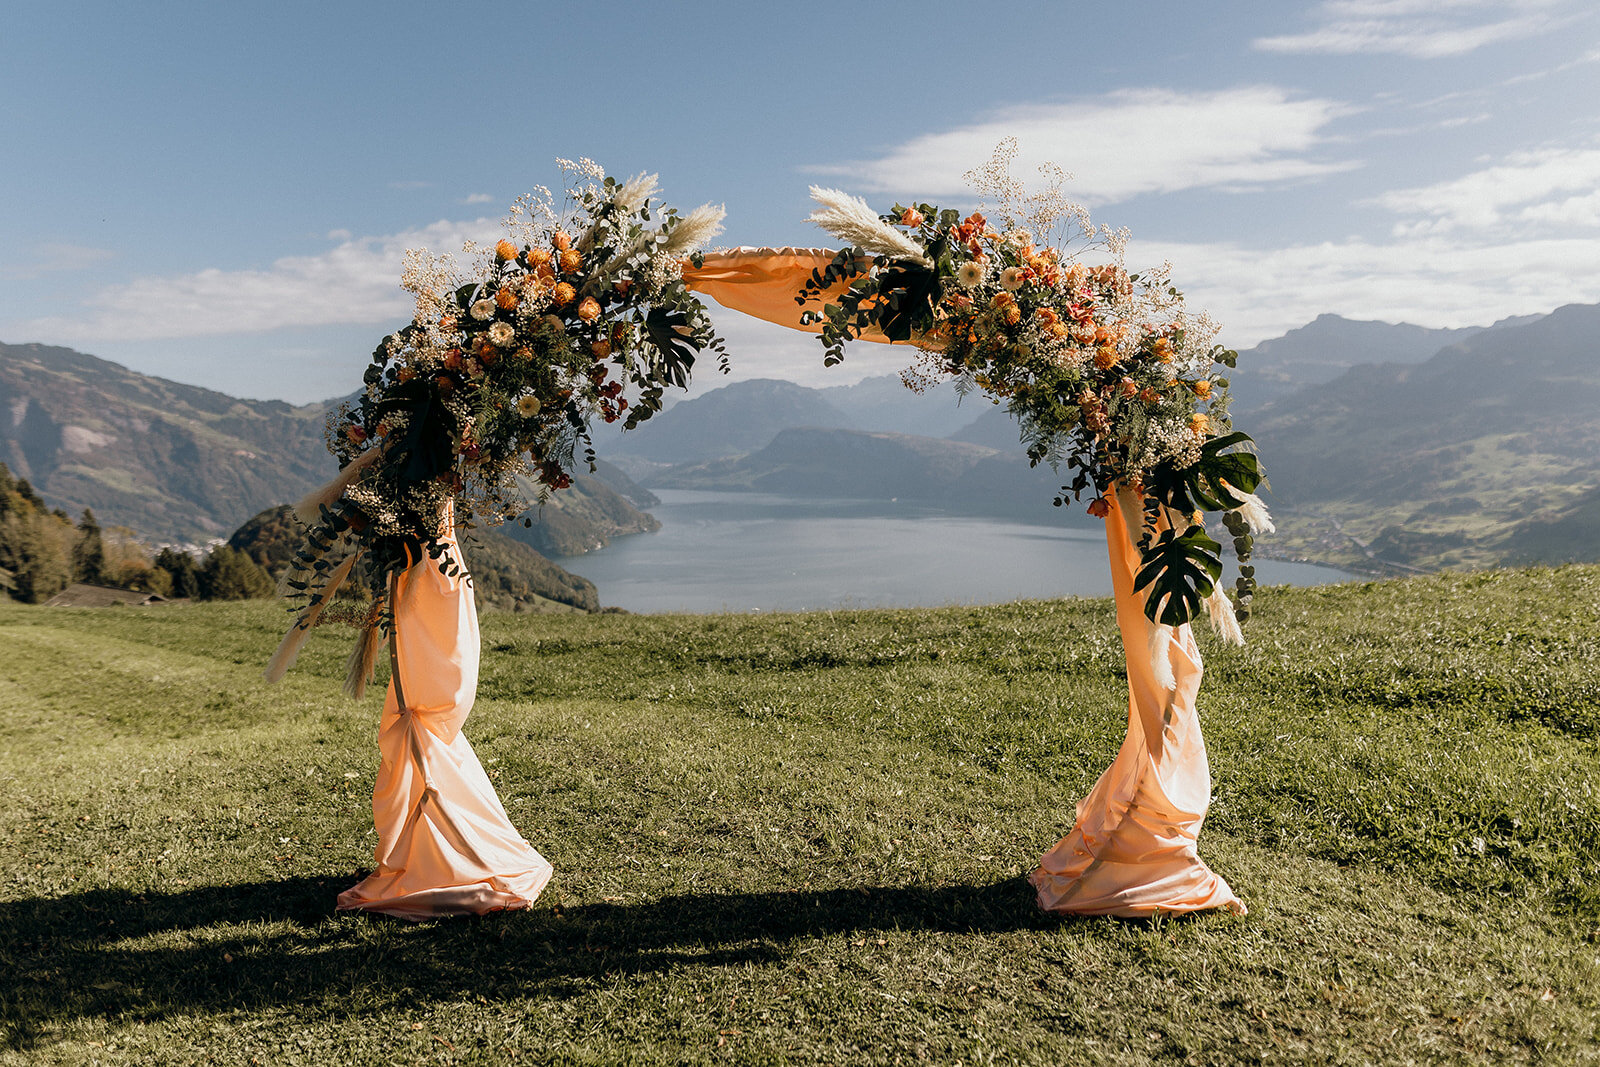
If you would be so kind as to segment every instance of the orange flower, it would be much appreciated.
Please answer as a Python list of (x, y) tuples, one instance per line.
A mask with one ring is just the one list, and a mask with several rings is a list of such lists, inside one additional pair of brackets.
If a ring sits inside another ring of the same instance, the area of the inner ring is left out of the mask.
[(511, 288), (503, 285), (498, 291), (495, 298), (497, 305), (504, 310), (510, 310), (516, 307), (519, 301), (517, 293)]
[(570, 283), (562, 282), (554, 287), (552, 298), (555, 305), (559, 307), (564, 307), (575, 299), (577, 294), (576, 290)]
[(564, 231), (558, 230), (554, 233), (552, 240), (555, 249), (559, 251), (564, 252), (571, 248), (571, 239)]
[(450, 378), (446, 376), (438, 376), (435, 383), (437, 390), (443, 395), (449, 395), (455, 391), (455, 382)]
[(513, 356), (520, 361), (531, 361), (534, 354), (530, 347), (524, 346), (514, 351)]
[(439, 328), (443, 331), (455, 330), (458, 321), (452, 316), (442, 316), (439, 322)]
[(499, 358), (499, 351), (494, 345), (490, 344), (481, 349), (479, 353), (479, 358), (485, 367), (492, 366)]
[(906, 208), (900, 219), (900, 224), (907, 227), (918, 227), (922, 225), (924, 221), (924, 216), (914, 208)]
[(1146, 387), (1139, 392), (1139, 399), (1147, 405), (1153, 406), (1159, 403), (1160, 399), (1160, 395), (1154, 388)]
[(580, 253), (574, 250), (562, 250), (559, 259), (560, 270), (564, 273), (574, 273), (582, 268), (582, 257)]
[(1022, 313), (1020, 308), (1014, 304), (1010, 304), (1004, 307), (1002, 315), (1007, 326), (1016, 326), (1020, 321), (1022, 317)]
[(1117, 349), (1109, 345), (1102, 345), (1096, 349), (1094, 360), (1097, 367), (1102, 370), (1106, 370), (1117, 364), (1120, 359), (1120, 354)]
[(1208, 380), (1201, 380), (1191, 383), (1191, 387), (1198, 398), (1204, 399), (1208, 398), (1212, 391), (1212, 383)]
[(1003, 307), (1015, 304), (1015, 298), (1010, 292), (1002, 291), (995, 294), (991, 302), (994, 307)]
[(1111, 509), (1108, 500), (1103, 497), (1098, 497), (1088, 505), (1087, 511), (1091, 515), (1098, 518), (1104, 518), (1109, 515)]
[(1057, 322), (1048, 329), (1052, 337), (1058, 340), (1065, 340), (1071, 332), (1069, 327), (1064, 323)]
[(606, 340), (600, 340), (592, 343), (590, 347), (593, 355), (598, 359), (603, 359), (611, 355), (612, 351), (612, 347), (610, 342)]
[(1124, 376), (1119, 384), (1120, 391), (1124, 397), (1134, 397), (1138, 391), (1138, 385), (1132, 378)]
[(1173, 357), (1173, 350), (1169, 339), (1163, 336), (1155, 338), (1151, 343), (1151, 351), (1160, 362), (1170, 362)]
[(527, 252), (526, 257), (527, 262), (530, 267), (536, 267), (550, 264), (552, 257), (551, 251), (543, 248), (532, 248)]
[(1188, 423), (1191, 430), (1197, 433), (1205, 433), (1209, 428), (1210, 422), (1208, 416), (1202, 413), (1196, 413), (1191, 415)]
[(585, 297), (580, 304), (577, 313), (580, 320), (587, 322), (591, 322), (598, 318), (601, 312), (601, 308), (598, 302), (592, 297)]
[(460, 349), (452, 349), (446, 355), (443, 361), (445, 368), (452, 371), (460, 371), (462, 364), (462, 354)]
[(1048, 328), (1057, 324), (1059, 320), (1057, 314), (1053, 309), (1046, 307), (1042, 307), (1037, 310), (1035, 314), (1036, 319), (1042, 327)]
[(410, 381), (415, 377), (415, 369), (408, 365), (401, 365), (396, 372), (396, 378), (398, 382), (403, 383)]
[(496, 255), (499, 260), (503, 262), (508, 262), (515, 259), (519, 253), (516, 246), (506, 239), (501, 239), (496, 246)]

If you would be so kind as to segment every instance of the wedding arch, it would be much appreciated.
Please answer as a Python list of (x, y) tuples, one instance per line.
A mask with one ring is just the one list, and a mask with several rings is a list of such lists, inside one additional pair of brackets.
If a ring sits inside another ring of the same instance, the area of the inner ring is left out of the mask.
[[(701, 299), (820, 337), (827, 366), (841, 361), (852, 342), (904, 343), (915, 355), (909, 386), (946, 379), (1005, 401), (1020, 423), (1030, 459), (1065, 471), (1057, 504), (1090, 496), (1089, 512), (1103, 519), (1129, 685), (1129, 731), (1115, 760), (1078, 807), (1073, 827), (1030, 876), (1041, 907), (1054, 912), (1132, 916), (1245, 906), (1197, 855), (1196, 840), (1210, 800), (1209, 769), (1195, 705), (1203, 666), (1190, 625), (1203, 611), (1225, 640), (1239, 642), (1252, 591), (1251, 533), (1272, 529), (1255, 491), (1262, 476), (1245, 434), (1232, 430), (1222, 369), (1234, 364), (1205, 314), (1190, 312), (1164, 269), (1129, 275), (1122, 265), (1123, 234), (1098, 228), (1051, 183), (1032, 197), (1009, 177), (1005, 147), (976, 181), (996, 219), (918, 204), (878, 214), (861, 199), (813, 188), (820, 207), (811, 217), (844, 247), (702, 249), (720, 230), (721, 210), (707, 205), (683, 215), (657, 202), (653, 175), (618, 182), (589, 161), (561, 162), (570, 180), (564, 205), (543, 189), (513, 205), (504, 240), (454, 256), (408, 251), (402, 283), (417, 299), (414, 319), (375, 350), (361, 397), (330, 420), (329, 443), (341, 466), (339, 477), (297, 507), (307, 536), (286, 583), (305, 603), (266, 672), (280, 679), (335, 594), (358, 566), (376, 591), (348, 665), (346, 691), (359, 698), (386, 643), (392, 671), (378, 738), (382, 761), (374, 792), (378, 868), (338, 904), (410, 918), (528, 906), (544, 888), (552, 868), (515, 830), (460, 729), (476, 695), (479, 639), (471, 588), (455, 538), (458, 528), (507, 520), (569, 483), (576, 465), (594, 459), (588, 431), (595, 418), (633, 428), (661, 409), (666, 389), (684, 387), (698, 358), (728, 359)], [(1240, 564), (1234, 603), (1220, 585), (1222, 547), (1207, 531), (1207, 512), (1219, 512)]]

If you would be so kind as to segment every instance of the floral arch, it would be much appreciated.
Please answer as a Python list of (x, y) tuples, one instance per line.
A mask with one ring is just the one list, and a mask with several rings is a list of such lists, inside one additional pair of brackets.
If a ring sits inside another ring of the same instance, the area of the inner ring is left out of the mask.
[[(543, 887), (550, 866), (516, 834), (459, 730), (475, 695), (479, 643), (469, 584), (454, 537), (459, 527), (504, 521), (566, 485), (576, 464), (594, 459), (588, 428), (596, 418), (633, 428), (661, 409), (666, 389), (686, 386), (697, 359), (729, 360), (700, 298), (820, 337), (826, 365), (839, 363), (853, 342), (906, 343), (916, 354), (908, 385), (947, 379), (1005, 401), (1022, 426), (1030, 460), (1065, 470), (1057, 504), (1089, 495), (1089, 512), (1104, 519), (1130, 690), (1129, 734), (1120, 754), (1079, 808), (1075, 826), (1032, 875), (1042, 908), (1063, 912), (1134, 915), (1243, 905), (1194, 851), (1211, 790), (1195, 703), (1203, 667), (1189, 624), (1203, 612), (1225, 639), (1237, 642), (1254, 586), (1250, 535), (1271, 525), (1254, 491), (1263, 478), (1246, 436), (1230, 428), (1225, 369), (1235, 354), (1213, 343), (1215, 325), (1188, 310), (1164, 269), (1131, 275), (1121, 266), (1124, 235), (1098, 228), (1053, 185), (1031, 198), (1005, 176), (1005, 145), (978, 184), (997, 200), (996, 221), (918, 203), (878, 215), (861, 200), (816, 188), (813, 219), (845, 247), (701, 250), (720, 230), (721, 211), (707, 205), (683, 215), (657, 202), (653, 175), (618, 182), (590, 162), (562, 163), (572, 181), (561, 209), (544, 189), (514, 204), (503, 240), (456, 257), (409, 251), (402, 284), (417, 297), (415, 317), (374, 351), (362, 396), (329, 424), (341, 475), (296, 509), (308, 532), (287, 585), (305, 603), (266, 672), (281, 677), (338, 589), (359, 566), (378, 590), (350, 659), (346, 691), (359, 698), (387, 642), (392, 675), (379, 742), (384, 757), (373, 804), (380, 837), (377, 872), (340, 898), (340, 905), (412, 916), (527, 905)], [(1207, 533), (1206, 512), (1220, 512), (1240, 564), (1235, 606), (1221, 587), (1222, 546)]]

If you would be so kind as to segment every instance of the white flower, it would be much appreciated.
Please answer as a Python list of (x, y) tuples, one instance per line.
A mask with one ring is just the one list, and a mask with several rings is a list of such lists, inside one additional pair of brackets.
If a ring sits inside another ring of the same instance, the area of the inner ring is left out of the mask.
[(959, 285), (968, 288), (973, 287), (981, 283), (984, 277), (984, 268), (979, 264), (971, 260), (962, 264), (958, 269), (956, 279)]
[(1000, 277), (1000, 284), (1006, 289), (1012, 291), (1020, 289), (1023, 283), (1022, 272), (1018, 267), (1010, 267), (1003, 271)]
[(507, 322), (495, 322), (490, 327), (488, 333), (490, 341), (497, 346), (504, 348), (512, 344), (515, 339), (515, 329)]
[(482, 299), (473, 303), (470, 308), (470, 313), (475, 320), (487, 320), (493, 318), (495, 313), (495, 303), (488, 299)]
[(538, 414), (542, 407), (541, 401), (537, 397), (530, 395), (525, 395), (518, 400), (517, 405), (518, 412), (524, 417), (531, 417)]

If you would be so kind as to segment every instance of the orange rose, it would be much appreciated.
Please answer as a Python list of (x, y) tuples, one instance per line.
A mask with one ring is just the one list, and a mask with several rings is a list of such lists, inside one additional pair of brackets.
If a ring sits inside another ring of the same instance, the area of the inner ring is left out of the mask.
[(570, 283), (562, 282), (553, 287), (552, 299), (556, 306), (563, 307), (571, 303), (576, 297), (577, 293), (575, 288)]
[(516, 307), (519, 301), (517, 293), (511, 287), (503, 287), (498, 290), (495, 298), (497, 305), (504, 310), (510, 310)]
[(484, 367), (492, 366), (499, 358), (499, 351), (494, 345), (490, 344), (481, 349), (479, 353), (479, 357)]
[(1103, 497), (1098, 497), (1088, 505), (1087, 511), (1091, 515), (1098, 518), (1104, 518), (1109, 515), (1111, 509), (1108, 500)]
[(606, 340), (600, 340), (592, 343), (590, 347), (593, 355), (598, 359), (604, 359), (611, 355), (612, 351), (612, 347), (610, 342)]
[(582, 257), (580, 253), (574, 250), (562, 250), (559, 259), (560, 270), (564, 273), (574, 273), (580, 270), (582, 266)]
[(580, 320), (587, 322), (593, 322), (601, 313), (601, 308), (598, 302), (592, 297), (585, 297), (580, 304), (577, 313)]
[(1139, 399), (1147, 405), (1154, 406), (1160, 402), (1160, 395), (1154, 388), (1146, 387), (1139, 392)]
[(508, 262), (515, 259), (518, 255), (518, 251), (515, 245), (507, 239), (501, 239), (496, 246), (496, 255), (499, 260), (503, 262)]
[(1119, 384), (1120, 391), (1124, 397), (1132, 397), (1136, 395), (1139, 387), (1133, 379), (1125, 376)]
[(1050, 327), (1054, 325), (1059, 321), (1056, 313), (1053, 309), (1046, 307), (1037, 309), (1035, 317), (1042, 327)]
[(552, 240), (555, 249), (559, 251), (564, 252), (571, 248), (571, 239), (564, 231), (558, 230), (554, 234)]
[(443, 316), (439, 322), (439, 328), (444, 331), (455, 330), (458, 321), (452, 316)]
[(904, 226), (913, 228), (921, 226), (925, 220), (923, 215), (914, 208), (907, 208), (903, 213), (900, 219), (900, 224)]
[(1212, 383), (1208, 380), (1201, 380), (1193, 382), (1191, 386), (1197, 397), (1204, 399), (1208, 398), (1212, 391)]
[(1205, 433), (1209, 428), (1210, 423), (1208, 416), (1202, 413), (1191, 414), (1188, 425), (1190, 429), (1197, 433)]
[(452, 349), (446, 355), (443, 361), (445, 368), (452, 371), (460, 371), (462, 364), (462, 354), (460, 349)]

